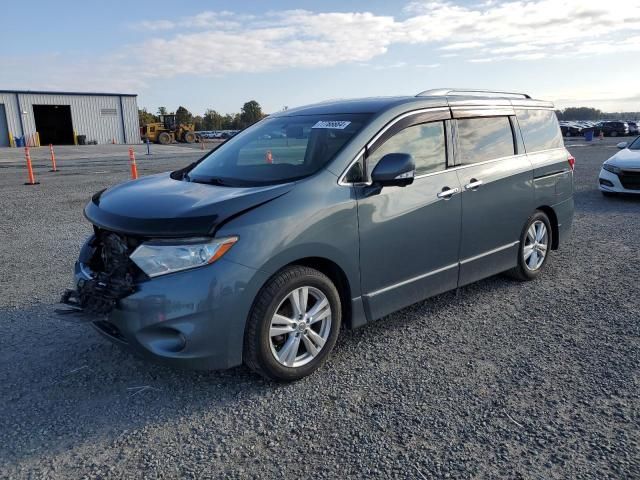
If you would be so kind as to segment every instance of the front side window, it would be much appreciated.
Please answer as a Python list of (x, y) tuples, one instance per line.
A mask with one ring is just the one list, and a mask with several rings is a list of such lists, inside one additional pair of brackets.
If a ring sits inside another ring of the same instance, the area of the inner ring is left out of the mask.
[(537, 151), (563, 147), (562, 133), (559, 127), (555, 112), (548, 110), (517, 110), (516, 114), (518, 121), (524, 140), (526, 149), (529, 153)]
[(500, 117), (483, 117), (457, 120), (457, 143), (459, 160), (462, 165), (472, 164), (514, 155), (514, 143), (513, 134), (509, 117), (502, 116)]
[(314, 174), (326, 165), (354, 136), (369, 120), (370, 114), (323, 114), (319, 115), (285, 116), (268, 118), (241, 132), (212, 152), (189, 172), (187, 178), (192, 181), (232, 186), (250, 186), (274, 184), (297, 180)]
[(379, 160), (385, 155), (391, 153), (400, 153), (409, 154), (413, 157), (416, 167), (416, 176), (440, 171), (446, 169), (446, 147), (444, 122), (441, 121), (410, 126), (402, 130), (386, 141), (367, 158), (367, 172), (372, 172)]

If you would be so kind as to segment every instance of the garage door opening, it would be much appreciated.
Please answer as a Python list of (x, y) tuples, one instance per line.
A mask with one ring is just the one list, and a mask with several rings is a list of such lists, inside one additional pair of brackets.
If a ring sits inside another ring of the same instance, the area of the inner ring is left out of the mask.
[(74, 144), (73, 130), (70, 105), (33, 105), (36, 130), (39, 134), (41, 144), (45, 145), (49, 144), (60, 145), (70, 145)]
[(7, 120), (6, 116), (6, 112), (4, 104), (0, 104), (0, 147), (4, 147), (9, 146), (9, 136)]

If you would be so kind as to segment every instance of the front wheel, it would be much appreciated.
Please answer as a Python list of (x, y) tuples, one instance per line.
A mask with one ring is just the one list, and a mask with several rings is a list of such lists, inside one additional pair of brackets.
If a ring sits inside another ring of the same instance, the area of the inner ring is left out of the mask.
[(540, 274), (543, 267), (547, 260), (549, 251), (552, 243), (552, 232), (550, 223), (546, 214), (541, 211), (536, 211), (528, 220), (521, 235), (518, 253), (518, 265), (508, 272), (513, 277), (519, 280), (526, 281), (535, 279)]
[(328, 277), (315, 269), (303, 266), (292, 266), (286, 268), (270, 279), (257, 296), (250, 314), (245, 332), (244, 347), (244, 362), (254, 371), (271, 380), (286, 381), (297, 380), (311, 374), (325, 362), (337, 340), (341, 322), (341, 302), (337, 289)]
[(170, 134), (166, 132), (161, 132), (158, 136), (158, 142), (163, 145), (167, 145), (171, 143), (172, 139)]

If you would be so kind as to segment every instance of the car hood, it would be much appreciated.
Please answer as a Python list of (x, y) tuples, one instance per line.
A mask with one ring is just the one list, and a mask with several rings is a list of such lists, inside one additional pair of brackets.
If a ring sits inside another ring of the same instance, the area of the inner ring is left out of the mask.
[(176, 237), (210, 235), (224, 221), (272, 200), (285, 194), (293, 188), (294, 183), (256, 187), (239, 188), (204, 184), (172, 179), (169, 173), (163, 173), (124, 183), (96, 194), (86, 206), (84, 212), (88, 220), (100, 228), (131, 235), (149, 237)]
[(622, 168), (636, 168), (640, 169), (640, 150), (632, 150), (625, 148), (606, 161), (606, 163)]

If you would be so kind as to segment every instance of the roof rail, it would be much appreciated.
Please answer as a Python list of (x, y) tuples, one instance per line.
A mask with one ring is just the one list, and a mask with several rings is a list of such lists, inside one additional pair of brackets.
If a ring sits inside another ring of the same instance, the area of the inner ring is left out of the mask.
[(416, 97), (429, 96), (438, 96), (461, 95), (469, 94), (470, 95), (478, 94), (501, 95), (518, 96), (527, 99), (533, 98), (527, 94), (518, 92), (498, 91), (489, 90), (471, 89), (450, 89), (444, 88), (442, 89), (433, 89), (424, 91), (417, 94)]

